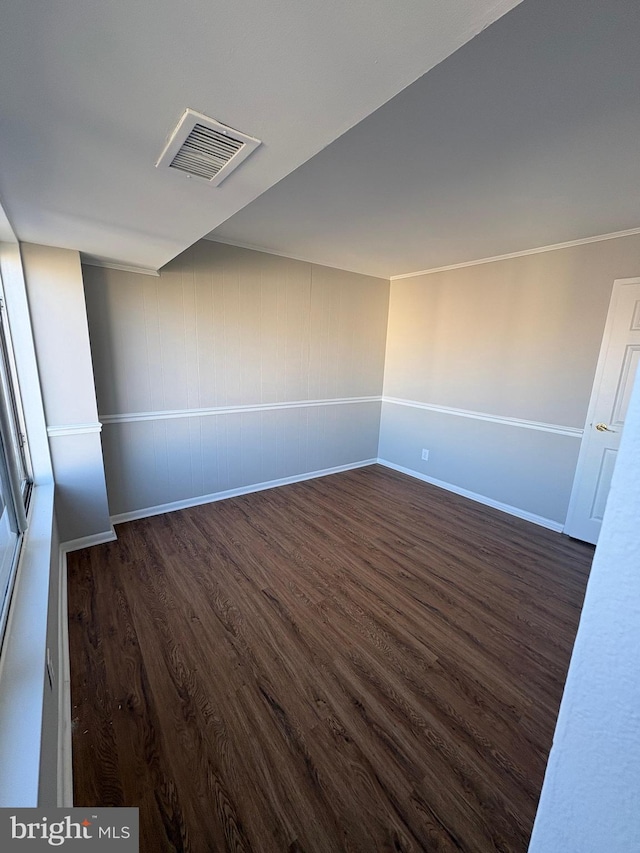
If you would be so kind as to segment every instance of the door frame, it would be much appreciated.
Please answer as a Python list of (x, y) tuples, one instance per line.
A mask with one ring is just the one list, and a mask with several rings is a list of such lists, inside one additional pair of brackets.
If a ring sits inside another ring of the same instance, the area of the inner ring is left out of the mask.
[(582, 436), (578, 458), (564, 528), (564, 532), (571, 537), (571, 528), (579, 497), (586, 471), (586, 457), (588, 441), (596, 413), (595, 411), (601, 388), (607, 355), (611, 341), (616, 305), (625, 285), (631, 285), (640, 284), (640, 277), (633, 277), (614, 280), (602, 339)]

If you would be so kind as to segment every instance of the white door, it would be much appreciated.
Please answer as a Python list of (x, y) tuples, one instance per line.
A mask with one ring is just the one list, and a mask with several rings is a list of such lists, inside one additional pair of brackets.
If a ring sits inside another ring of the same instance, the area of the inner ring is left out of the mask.
[(617, 280), (614, 285), (582, 442), (564, 532), (571, 536), (595, 544), (598, 538), (631, 392), (640, 356), (640, 278)]

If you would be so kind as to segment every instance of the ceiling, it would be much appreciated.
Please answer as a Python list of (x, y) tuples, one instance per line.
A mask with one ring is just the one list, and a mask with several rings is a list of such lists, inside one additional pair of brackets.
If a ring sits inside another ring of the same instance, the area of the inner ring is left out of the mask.
[[(0, 199), (17, 239), (80, 250), (85, 256), (156, 269), (236, 213), (475, 36), (520, 0), (404, 0), (400, 6), (392, 0), (238, 0), (234, 3), (164, 0), (89, 2), (85, 0), (18, 0), (3, 5), (0, 33)], [(176, 171), (155, 169), (155, 163), (171, 131), (187, 106), (262, 140), (263, 144), (221, 187), (213, 188)], [(276, 205), (280, 231), (256, 233), (256, 214), (250, 213), (251, 227), (234, 220), (230, 230), (275, 249), (286, 241), (287, 221), (296, 212), (281, 196)], [(302, 234), (291, 241), (327, 260), (332, 252), (321, 237), (313, 248)], [(332, 263), (340, 264), (345, 251), (338, 247)], [(325, 195), (325, 215), (333, 205)]]
[(636, 0), (526, 0), (214, 231), (211, 238), (250, 246), (337, 267), (387, 277), (640, 227), (640, 9)]

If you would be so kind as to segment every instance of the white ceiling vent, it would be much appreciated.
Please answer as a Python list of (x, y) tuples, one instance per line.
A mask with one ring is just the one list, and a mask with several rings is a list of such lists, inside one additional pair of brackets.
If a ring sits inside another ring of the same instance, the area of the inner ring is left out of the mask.
[(168, 167), (184, 172), (188, 175), (206, 180), (211, 186), (217, 186), (261, 144), (260, 140), (248, 136), (200, 113), (187, 109), (172, 134), (156, 165), (158, 167)]

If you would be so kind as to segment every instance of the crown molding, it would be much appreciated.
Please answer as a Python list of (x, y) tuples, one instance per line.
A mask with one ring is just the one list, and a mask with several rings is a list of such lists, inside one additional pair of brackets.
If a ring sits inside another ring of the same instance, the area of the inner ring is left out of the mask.
[(81, 253), (80, 255), (82, 264), (96, 267), (112, 269), (119, 271), (159, 277), (160, 275), (159, 271), (151, 268), (139, 267), (122, 264), (114, 262), (98, 257)]
[(631, 236), (640, 235), (640, 227), (636, 228), (559, 243), (490, 257), (407, 273), (391, 276), (389, 280), (393, 281), (448, 271), (527, 256), (609, 240)]

